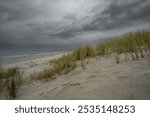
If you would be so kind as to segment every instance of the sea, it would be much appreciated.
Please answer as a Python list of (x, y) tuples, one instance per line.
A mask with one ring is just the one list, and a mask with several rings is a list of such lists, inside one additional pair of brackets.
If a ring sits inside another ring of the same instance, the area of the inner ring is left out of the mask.
[(2, 65), (16, 62), (20, 62), (33, 59), (36, 58), (50, 56), (62, 53), (63, 52), (67, 52), (65, 51), (60, 51), (45, 49), (0, 49), (0, 65)]

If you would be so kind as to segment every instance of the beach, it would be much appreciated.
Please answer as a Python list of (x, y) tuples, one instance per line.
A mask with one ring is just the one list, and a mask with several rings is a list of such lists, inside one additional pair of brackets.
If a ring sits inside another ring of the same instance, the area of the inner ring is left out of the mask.
[(11, 61), (10, 63), (5, 63), (0, 66), (4, 69), (18, 68), (22, 71), (24, 72), (24, 79), (28, 77), (32, 74), (38, 72), (39, 72), (48, 67), (49, 67), (49, 61), (56, 59), (66, 54), (68, 52), (64, 52), (60, 53), (61, 52), (50, 55), (43, 55), (43, 57), (41, 56), (34, 57), (29, 59), (28, 58), (23, 60), (15, 60), (15, 62)]
[[(61, 53), (63, 54), (58, 54), (45, 57), (42, 57), (31, 60), (10, 64), (3, 66), (4, 69), (11, 68), (17, 66), (20, 70), (24, 72), (23, 77), (23, 81), (21, 86), (18, 91), (17, 97), (14, 99), (19, 100), (55, 100), (59, 99), (64, 100), (68, 99), (71, 100), (78, 99), (83, 100), (87, 99), (92, 100), (102, 99), (105, 100), (109, 99), (120, 100), (127, 100), (146, 99), (150, 99), (150, 90), (149, 92), (150, 86), (150, 57), (141, 58), (135, 61), (129, 60), (126, 62), (122, 61), (118, 64), (116, 64), (115, 59), (112, 55), (111, 57), (106, 56), (87, 59), (84, 61), (85, 67), (82, 67), (79, 61), (77, 63), (77, 67), (73, 70), (67, 74), (55, 75), (50, 79), (42, 80), (35, 80), (30, 78), (30, 75), (41, 71), (44, 69), (49, 67), (48, 61), (50, 61), (59, 58), (66, 53)], [(0, 94), (0, 99), (6, 99), (6, 95)]]

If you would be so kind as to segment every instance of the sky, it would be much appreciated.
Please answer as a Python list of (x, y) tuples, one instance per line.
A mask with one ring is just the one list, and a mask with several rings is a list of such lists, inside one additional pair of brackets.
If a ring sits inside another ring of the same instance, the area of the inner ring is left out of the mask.
[(0, 47), (6, 48), (11, 46), (30, 47), (28, 46), (35, 47), (48, 47), (52, 49), (65, 49), (75, 47), (88, 42), (98, 42), (98, 41), (119, 36), (127, 33), (133, 31), (146, 30), (150, 30), (150, 0), (0, 0)]

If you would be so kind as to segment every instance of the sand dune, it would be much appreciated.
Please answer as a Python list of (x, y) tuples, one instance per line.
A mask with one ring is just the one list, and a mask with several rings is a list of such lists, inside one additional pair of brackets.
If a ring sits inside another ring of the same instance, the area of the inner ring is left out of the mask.
[[(88, 60), (89, 62), (90, 63), (85, 65), (85, 69), (83, 69), (79, 63), (76, 69), (65, 75), (55, 75), (52, 80), (42, 81), (37, 81), (29, 79), (24, 79), (24, 82), (19, 90), (18, 94), (16, 99), (22, 100), (23, 99), (27, 100), (30, 99), (38, 99), (43, 100), (54, 99), (52, 100), (59, 99), (122, 99), (126, 100), (139, 99), (150, 99), (150, 58), (147, 58), (141, 59), (137, 61), (133, 61), (129, 60), (128, 62), (123, 62), (119, 64), (115, 64), (115, 59), (112, 57), (104, 57), (102, 58), (92, 59)], [(44, 63), (42, 61), (35, 66), (29, 66), (25, 68), (25, 73), (27, 77), (30, 73), (39, 71), (39, 69), (43, 70), (42, 69), (47, 66), (42, 64)]]

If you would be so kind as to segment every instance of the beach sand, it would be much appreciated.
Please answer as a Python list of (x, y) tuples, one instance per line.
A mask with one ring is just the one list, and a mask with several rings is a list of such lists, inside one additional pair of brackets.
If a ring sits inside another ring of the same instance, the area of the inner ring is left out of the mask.
[[(17, 65), (24, 72), (24, 76), (23, 83), (18, 92), (17, 100), (44, 100), (55, 100), (59, 99), (63, 100), (65, 99), (69, 100), (84, 99), (96, 100), (101, 99), (108, 100), (106, 99), (116, 100), (116, 99), (120, 100), (125, 100), (146, 99), (150, 99), (150, 58), (146, 57), (141, 59), (137, 61), (128, 60), (127, 62), (121, 61), (121, 63), (117, 65), (114, 57), (107, 57), (93, 58), (85, 61), (85, 68), (83, 69), (78, 61), (76, 69), (65, 75), (55, 75), (52, 79), (40, 81), (28, 78), (32, 72), (33, 73), (38, 72), (48, 67), (47, 61), (60, 57), (62, 54), (52, 56), (41, 58), (35, 60), (27, 61), (16, 64), (10, 65), (6, 65), (5, 68), (12, 67)], [(5, 96), (0, 96), (0, 99), (5, 99)], [(88, 60), (88, 65), (87, 63)]]
[(68, 53), (60, 53), (62, 54), (58, 53), (60, 54), (51, 55), (42, 57), (37, 57), (33, 59), (21, 61), (22, 62), (17, 62), (6, 64), (1, 65), (2, 68), (5, 69), (18, 68), (22, 71), (24, 72), (24, 77), (22, 78), (26, 79), (27, 78), (32, 74), (39, 72), (48, 67), (49, 67), (49, 61), (56, 59)]

